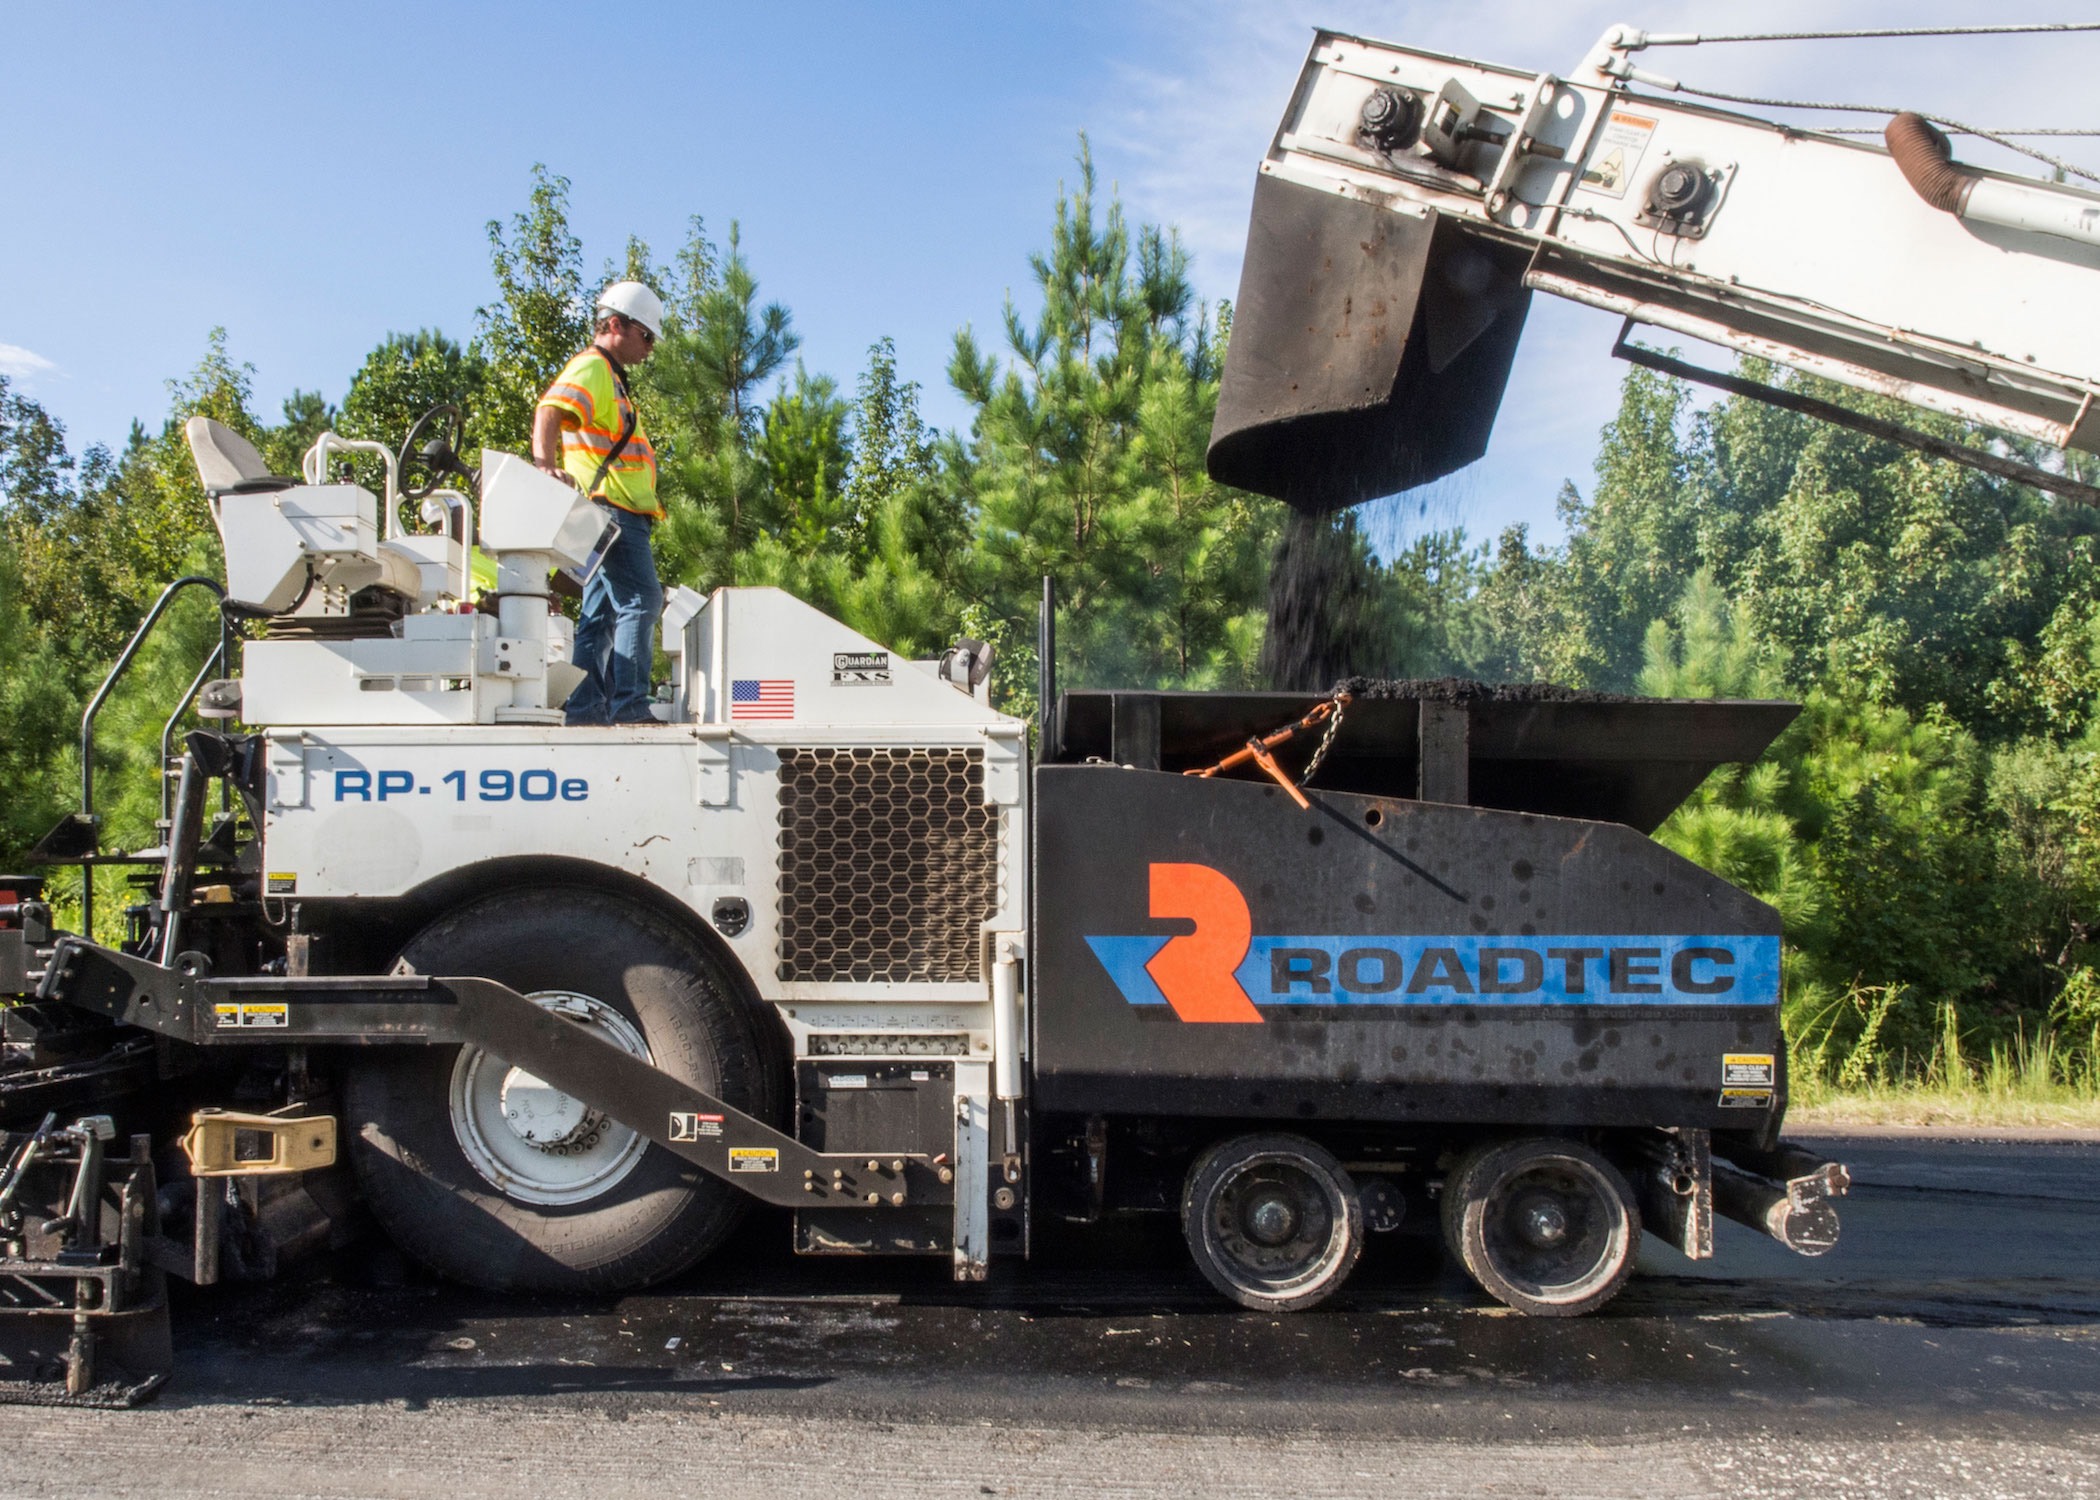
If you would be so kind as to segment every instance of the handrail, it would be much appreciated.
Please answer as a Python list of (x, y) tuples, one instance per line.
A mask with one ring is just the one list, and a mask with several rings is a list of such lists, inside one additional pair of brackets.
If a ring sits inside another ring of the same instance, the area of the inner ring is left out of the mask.
[(177, 724), (196, 699), (213, 668), (224, 659), (226, 642), (223, 638), (215, 647), (164, 725), (160, 743), (161, 821), (164, 825), (170, 821), (171, 812), (167, 773), (173, 734)]
[[(462, 551), (459, 600), (463, 603), (472, 601), (472, 556), (476, 545), (475, 514), (471, 500), (459, 490), (439, 487), (421, 502), (418, 514), (425, 523), (450, 525), (443, 511), (448, 511), (460, 519)], [(442, 509), (433, 514), (433, 502), (437, 502)]]
[(343, 438), (331, 431), (323, 431), (301, 459), (302, 477), (308, 485), (327, 484), (326, 465), (331, 453), (369, 453), (383, 458), (386, 476), (382, 503), (387, 517), (381, 540), (396, 540), (402, 533), (398, 509), (400, 499), (396, 453), (384, 444), (371, 440)]
[[(93, 840), (96, 824), (93, 797), (94, 784), (93, 725), (119, 679), (127, 671), (145, 639), (179, 593), (186, 588), (198, 585), (207, 589), (224, 604), (225, 590), (216, 580), (206, 575), (190, 574), (174, 580), (164, 590), (135, 631), (83, 713), (79, 747), (81, 766), (81, 811)], [(82, 932), (92, 940), (93, 892), (93, 864), (83, 861)], [(227, 652), (230, 628), (222, 612), (219, 652)]]

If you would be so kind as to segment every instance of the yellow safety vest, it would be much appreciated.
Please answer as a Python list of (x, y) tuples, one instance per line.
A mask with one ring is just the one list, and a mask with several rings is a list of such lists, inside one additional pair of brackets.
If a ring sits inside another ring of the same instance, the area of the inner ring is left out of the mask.
[(593, 496), (621, 509), (661, 519), (665, 513), (657, 497), (657, 459), (620, 379), (616, 379), (610, 358), (593, 344), (569, 361), (537, 405), (562, 413), (562, 461), (564, 470), (582, 487), (590, 485), (631, 419), (633, 430)]

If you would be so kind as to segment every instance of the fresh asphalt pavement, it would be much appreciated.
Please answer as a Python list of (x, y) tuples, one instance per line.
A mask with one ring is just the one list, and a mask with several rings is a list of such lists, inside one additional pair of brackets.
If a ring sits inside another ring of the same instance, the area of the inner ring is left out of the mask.
[(1812, 1144), (1855, 1170), (1839, 1248), (1809, 1261), (1724, 1221), (1713, 1261), (1695, 1264), (1650, 1239), (1631, 1288), (1600, 1316), (1567, 1322), (1520, 1319), (1489, 1303), (1447, 1265), (1425, 1225), (1374, 1238), (1346, 1292), (1313, 1313), (1278, 1318), (1229, 1308), (1200, 1284), (1164, 1218), (1092, 1230), (1039, 1225), (1035, 1260), (959, 1288), (934, 1264), (790, 1258), (780, 1221), (756, 1218), (734, 1246), (674, 1286), (636, 1297), (519, 1302), (430, 1282), (367, 1243), (300, 1277), (177, 1298), (178, 1372), (152, 1404), (130, 1413), (0, 1407), (0, 1495), (530, 1496), (900, 1495), (1975, 1495), (2100, 1494), (2100, 1143), (1820, 1138)]

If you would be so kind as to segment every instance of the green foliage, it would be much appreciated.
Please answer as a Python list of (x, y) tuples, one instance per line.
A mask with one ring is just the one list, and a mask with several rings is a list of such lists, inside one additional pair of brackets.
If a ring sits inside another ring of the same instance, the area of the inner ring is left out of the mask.
[(0, 374), (0, 498), (8, 505), (10, 516), (33, 524), (44, 519), (70, 493), (75, 465), (66, 448), (63, 425), (32, 400), (14, 392), (7, 377)]
[(490, 446), (514, 453), (529, 453), (532, 410), (551, 379), (591, 338), (589, 303), (583, 283), (581, 243), (569, 228), (567, 213), (569, 180), (535, 164), (527, 209), (513, 217), (508, 235), (499, 219), (486, 225), (499, 299), (478, 310), (480, 355), (487, 362), (478, 411), (483, 438)]
[(1203, 686), (1247, 683), (1253, 676), (1265, 558), (1275, 531), (1275, 508), (1215, 485), (1201, 461), (1215, 407), (1220, 349), (1188, 286), (1188, 255), (1174, 235), (1149, 226), (1133, 232), (1116, 200), (1100, 206), (1091, 154), (1082, 137), (1078, 188), (1058, 198), (1049, 251), (1030, 258), (1041, 306), (1031, 324), (1009, 298), (1004, 317), (1006, 359), (986, 353), (970, 330), (958, 334), (949, 378), (974, 409), (969, 439), (948, 449), (951, 474), (976, 525), (976, 555), (968, 593), (1017, 633), (1027, 628), (1045, 575), (1056, 579), (1064, 607), (1059, 654), (1066, 681)]
[[(1977, 729), (1994, 733), (2032, 720), (2033, 712), (2019, 708), (2007, 723), (2004, 679), (2024, 657), (2011, 644), (2033, 640), (2047, 622), (2069, 558), (2047, 535), (2047, 508), (2031, 491), (1833, 427), (1819, 427), (1802, 446), (1788, 489), (1755, 522), (1741, 577), (1742, 594), (1762, 632), (1787, 652), (1789, 680), (1798, 688), (1823, 679), (1850, 681), (1875, 700), (1922, 713), (1938, 707)], [(1958, 438), (1954, 424), (1910, 412), (1912, 422)], [(1887, 402), (1855, 401), (1881, 417), (1903, 414)]]
[(72, 686), (77, 677), (64, 637), (38, 629), (25, 597), (16, 553), (8, 530), (0, 529), (0, 720), (8, 729), (0, 738), (0, 784), (8, 789), (0, 801), (0, 868), (16, 858), (76, 806), (77, 762), (70, 752), (80, 708)]
[[(383, 443), (398, 450), (414, 423), (433, 407), (447, 403), (459, 406), (467, 418), (460, 455), (472, 466), (483, 443), (491, 445), (484, 397), (489, 378), (489, 362), (479, 347), (464, 348), (436, 330), (425, 329), (412, 334), (388, 334), (366, 357), (359, 369), (351, 375), (341, 409), (328, 423), (340, 436)], [(378, 494), (384, 476), (379, 460), (359, 458), (352, 464), (357, 480)]]
[[(688, 243), (678, 256), (668, 324), (638, 384), (660, 465), (659, 489), (670, 515), (657, 537), (658, 562), (668, 581), (704, 588), (741, 582), (743, 553), (768, 532), (776, 511), (767, 459), (754, 449), (767, 411), (760, 389), (800, 345), (788, 310), (780, 303), (758, 304), (758, 282), (742, 250), (740, 230), (733, 222), (726, 252), (716, 250), (696, 217)], [(832, 401), (830, 388), (820, 401), (806, 383), (800, 394), (805, 407)], [(812, 484), (823, 460), (812, 459), (797, 478)], [(822, 422), (806, 410), (780, 420)], [(835, 488), (840, 476), (833, 468), (826, 483)]]

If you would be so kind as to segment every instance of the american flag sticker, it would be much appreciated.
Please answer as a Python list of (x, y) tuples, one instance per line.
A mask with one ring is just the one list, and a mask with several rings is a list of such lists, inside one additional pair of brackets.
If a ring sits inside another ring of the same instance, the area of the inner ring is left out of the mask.
[(790, 720), (795, 716), (794, 683), (792, 679), (732, 679), (731, 718), (735, 720)]

